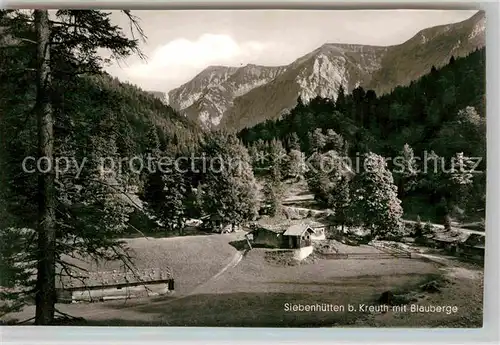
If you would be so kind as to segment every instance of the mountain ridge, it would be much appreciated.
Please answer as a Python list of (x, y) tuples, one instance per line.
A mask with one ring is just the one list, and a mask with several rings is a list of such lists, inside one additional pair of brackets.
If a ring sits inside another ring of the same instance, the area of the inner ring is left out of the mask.
[(297, 98), (301, 97), (306, 102), (317, 96), (335, 98), (341, 85), (348, 92), (359, 86), (373, 90), (378, 94), (386, 93), (400, 85), (406, 85), (429, 71), (432, 66), (439, 67), (448, 62), (452, 56), (463, 56), (485, 45), (485, 16), (482, 10), (465, 21), (422, 29), (405, 42), (396, 45), (384, 46), (343, 43), (326, 43), (284, 66), (267, 66), (252, 64), (238, 67), (226, 66), (209, 66), (191, 80), (168, 93), (169, 104), (175, 109), (209, 129), (222, 128), (237, 130), (280, 116), (296, 105)]

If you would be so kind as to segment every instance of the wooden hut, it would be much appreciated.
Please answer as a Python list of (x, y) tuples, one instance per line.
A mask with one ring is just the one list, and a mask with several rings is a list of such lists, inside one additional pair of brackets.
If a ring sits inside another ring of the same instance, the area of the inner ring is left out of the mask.
[(165, 294), (174, 290), (174, 280), (169, 270), (161, 269), (146, 269), (143, 270), (120, 272), (116, 270), (111, 271), (83, 272), (69, 276), (64, 276), (59, 280), (56, 281), (56, 288), (58, 301), (63, 303), (80, 302), (90, 302), (103, 301), (113, 299), (122, 299), (153, 296)]

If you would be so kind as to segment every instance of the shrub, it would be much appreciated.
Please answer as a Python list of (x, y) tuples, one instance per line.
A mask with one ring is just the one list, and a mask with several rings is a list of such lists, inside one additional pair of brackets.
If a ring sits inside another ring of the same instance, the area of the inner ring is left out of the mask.
[(450, 231), (451, 229), (451, 224), (452, 220), (450, 216), (448, 215), (447, 214), (444, 218), (444, 225), (445, 231)]
[(423, 235), (431, 234), (433, 232), (433, 228), (430, 222), (428, 220), (423, 229)]
[(420, 216), (417, 216), (417, 221), (414, 226), (414, 236), (417, 237), (422, 237), (424, 233), (424, 229), (421, 221)]

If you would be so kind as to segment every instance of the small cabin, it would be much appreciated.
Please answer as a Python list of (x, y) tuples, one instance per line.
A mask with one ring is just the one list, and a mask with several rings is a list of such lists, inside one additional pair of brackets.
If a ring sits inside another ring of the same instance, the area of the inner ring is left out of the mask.
[(294, 249), (311, 246), (312, 245), (311, 240), (312, 242), (311, 236), (314, 235), (314, 231), (309, 225), (301, 224), (296, 224), (289, 227), (283, 234), (285, 242), (290, 249)]
[(311, 246), (313, 241), (320, 240), (324, 240), (326, 236), (326, 226), (319, 223), (314, 223), (292, 222), (294, 223), (273, 225), (267, 224), (265, 225), (255, 224), (251, 227), (254, 229), (247, 234), (247, 239), (252, 241), (253, 245), (260, 246), (289, 249), (294, 249)]
[(484, 258), (485, 245), (484, 244), (484, 235), (473, 233), (472, 234), (465, 231), (447, 231), (438, 233), (430, 240), (434, 243), (435, 247), (443, 249), (451, 254), (456, 255), (468, 256), (478, 258)]
[(310, 224), (310, 226), (314, 233), (311, 235), (311, 239), (314, 241), (316, 241), (325, 240), (326, 238), (327, 229), (326, 225), (324, 225), (317, 223), (319, 224)]
[(294, 223), (296, 224), (280, 225), (265, 225), (253, 224), (253, 230), (246, 235), (247, 240), (252, 242), (254, 247), (262, 247), (286, 249), (292, 251), (295, 259), (302, 260), (311, 254), (313, 250), (312, 240), (316, 233), (310, 225), (303, 223)]
[(283, 237), (285, 242), (288, 246), (288, 248), (293, 249), (294, 253), (293, 254), (295, 259), (302, 260), (309, 256), (313, 251), (312, 241), (312, 237), (315, 233), (311, 226), (304, 224), (296, 224), (291, 226), (283, 233)]
[(485, 250), (485, 235), (472, 233), (468, 236), (466, 240), (462, 242), (459, 246), (459, 250), (460, 254), (466, 256), (478, 259), (484, 260)]
[(283, 248), (283, 234), (284, 230), (278, 228), (266, 227), (257, 227), (247, 235), (247, 238), (252, 240), (253, 244), (258, 247)]
[(56, 283), (57, 298), (59, 303), (86, 302), (96, 302), (115, 299), (123, 299), (154, 296), (162, 295), (174, 291), (174, 280), (169, 270), (161, 269), (147, 269), (143, 270), (119, 272), (117, 270), (101, 272), (88, 272), (76, 274), (72, 277), (66, 276), (61, 277)]

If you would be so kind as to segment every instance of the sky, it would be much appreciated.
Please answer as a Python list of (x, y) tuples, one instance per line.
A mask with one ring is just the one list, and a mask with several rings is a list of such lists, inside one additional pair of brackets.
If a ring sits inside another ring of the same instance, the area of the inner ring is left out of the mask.
[[(145, 90), (166, 92), (187, 82), (208, 66), (214, 65), (243, 66), (249, 63), (270, 66), (286, 65), (326, 43), (345, 43), (388, 46), (403, 43), (424, 28), (462, 21), (474, 15), (476, 11), (464, 10), (312, 10), (255, 10), (251, 11), (219, 10), (176, 10), (139, 10), (132, 13), (140, 18), (140, 24), (148, 39), (140, 45), (147, 58), (144, 62), (134, 55), (123, 62), (107, 67), (107, 71), (121, 80), (136, 84)], [(112, 20), (125, 29), (129, 27), (127, 17), (117, 12), (112, 12)]]

